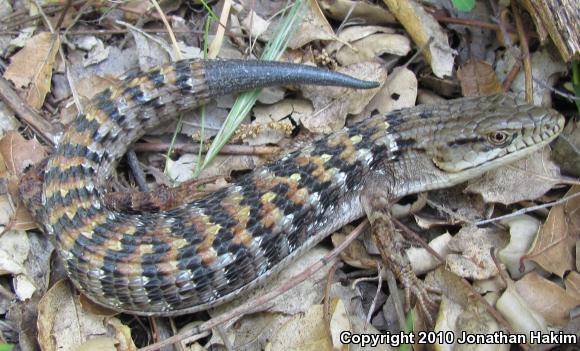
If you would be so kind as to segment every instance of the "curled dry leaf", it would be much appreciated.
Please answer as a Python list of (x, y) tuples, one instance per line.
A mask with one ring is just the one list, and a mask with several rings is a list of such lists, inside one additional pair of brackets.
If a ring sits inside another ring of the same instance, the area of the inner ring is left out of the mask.
[[(9, 199), (2, 195), (0, 201), (6, 204), (0, 207), (9, 211), (10, 215), (10, 222), (1, 224), (8, 224), (8, 229), (20, 229), (24, 230), (36, 228), (36, 224), (29, 213), (19, 201), (18, 185), (25, 169), (28, 167), (38, 163), (46, 157), (47, 153), (46, 147), (42, 146), (36, 139), (26, 140), (16, 131), (12, 131), (7, 133), (5, 137), (0, 140), (0, 168), (1, 176), (8, 180), (8, 190), (11, 198)], [(12, 209), (14, 204), (16, 204), (16, 208)]]
[(265, 19), (259, 14), (251, 8), (247, 9), (250, 11), (244, 11), (244, 7), (242, 4), (234, 3), (233, 2), (232, 7), (235, 11), (239, 12), (240, 24), (241, 26), (252, 39), (253, 40), (258, 39), (270, 27), (271, 21)]
[(25, 269), (24, 266), (24, 262), (28, 257), (30, 249), (30, 244), (26, 233), (23, 231), (12, 230), (4, 233), (0, 238), (0, 275), (10, 274), (14, 275), (24, 273)]
[[(528, 335), (532, 331), (544, 333), (548, 333), (548, 326), (546, 321), (541, 314), (537, 313), (523, 297), (519, 294), (519, 290), (511, 283), (508, 287), (497, 301), (495, 307), (505, 318), (516, 332)], [(536, 274), (532, 272), (531, 274)]]
[(507, 205), (524, 200), (532, 200), (541, 196), (559, 182), (560, 174), (558, 166), (549, 159), (550, 152), (548, 146), (542, 150), (535, 153), (524, 159), (515, 162), (511, 164), (486, 173), (480, 178), (470, 181), (466, 191), (481, 194), (486, 202), (498, 202)]
[(307, 8), (299, 27), (291, 38), (288, 44), (288, 47), (294, 49), (300, 48), (309, 43), (315, 40), (331, 40), (336, 38), (333, 29), (322, 12), (317, 1), (308, 1), (304, 4)]
[(454, 52), (449, 45), (447, 37), (438, 22), (418, 4), (412, 0), (383, 0), (393, 14), (406, 30), (418, 47), (424, 47), (431, 37), (433, 42), (425, 49), (424, 54), (436, 77), (442, 78), (446, 76), (451, 76), (454, 60)]
[[(304, 96), (312, 101), (315, 109), (314, 113), (307, 117), (301, 119), (302, 124), (311, 132), (320, 133), (329, 133), (339, 129), (344, 126), (347, 114), (356, 114), (360, 113), (376, 93), (379, 89), (359, 90), (346, 88), (328, 87), (304, 86), (303, 89)], [(383, 66), (377, 63), (362, 63), (348, 66), (339, 70), (342, 73), (361, 79), (373, 81), (384, 82), (387, 76), (387, 71)]]
[[(508, 226), (510, 233), (510, 241), (508, 245), (499, 251), (498, 256), (499, 260), (505, 264), (512, 278), (517, 279), (527, 272), (536, 267), (531, 261), (523, 259), (533, 242), (540, 227), (540, 222), (533, 217), (525, 215), (504, 219), (501, 224)], [(524, 269), (522, 271), (522, 264)]]
[(4, 78), (11, 80), (19, 91), (24, 92), (25, 98), (28, 104), (34, 108), (39, 109), (43, 105), (46, 95), (50, 90), (52, 72), (60, 42), (58, 35), (54, 35), (48, 32), (43, 32), (34, 36), (26, 42), (26, 46), (11, 58), (11, 62), (4, 74)]
[(381, 55), (386, 53), (401, 56), (407, 55), (410, 50), (410, 41), (406, 36), (394, 33), (393, 29), (377, 26), (357, 26), (347, 28), (340, 33), (338, 40), (330, 43), (326, 49), (329, 54), (337, 51), (336, 58), (341, 65), (345, 65), (372, 60)]
[[(413, 270), (417, 275), (421, 275), (435, 268), (442, 263), (440, 261), (424, 248), (411, 247), (406, 253), (411, 263)], [(451, 235), (447, 232), (429, 242), (429, 246), (442, 257), (446, 257), (450, 252), (449, 244), (452, 239)]]
[(485, 96), (503, 92), (501, 83), (500, 83), (492, 66), (486, 62), (470, 59), (465, 65), (458, 69), (457, 76), (460, 82), (463, 96)]
[(542, 316), (547, 321), (552, 325), (559, 326), (564, 326), (569, 322), (571, 313), (573, 309), (580, 305), (580, 300), (576, 294), (569, 293), (557, 284), (546, 279), (535, 272), (531, 272), (515, 283), (515, 287), (518, 293), (527, 303), (531, 308)]
[[(574, 252), (578, 238), (580, 237), (580, 230), (574, 226), (578, 224), (578, 220), (574, 219), (580, 210), (580, 203), (579, 196), (562, 205), (555, 206), (551, 209), (546, 222), (542, 225), (529, 253), (525, 256), (529, 259), (537, 263), (544, 269), (561, 277), (564, 277), (565, 273), (575, 268)], [(580, 187), (574, 186), (565, 196), (569, 196), (580, 190)]]
[(327, 16), (331, 18), (343, 22), (349, 15), (348, 19), (362, 19), (369, 24), (392, 24), (396, 22), (394, 16), (387, 10), (379, 5), (365, 1), (355, 0), (321, 0), (319, 1), (320, 6)]

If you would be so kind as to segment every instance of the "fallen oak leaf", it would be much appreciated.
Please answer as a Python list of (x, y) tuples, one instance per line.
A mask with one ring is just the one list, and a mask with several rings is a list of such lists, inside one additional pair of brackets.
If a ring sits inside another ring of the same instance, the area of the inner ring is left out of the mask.
[(52, 71), (60, 43), (59, 36), (46, 32), (42, 32), (31, 38), (26, 42), (26, 46), (12, 57), (10, 65), (7, 68), (3, 77), (13, 82), (19, 91), (24, 92), (25, 98), (29, 105), (38, 110), (43, 105), (46, 95), (50, 90)]
[[(541, 227), (528, 254), (524, 257), (529, 259), (539, 264), (542, 268), (559, 276), (564, 278), (565, 273), (575, 269), (574, 251), (578, 237), (578, 234), (571, 225), (572, 221), (572, 217), (568, 217), (566, 213), (576, 213), (580, 207), (580, 201), (574, 199), (562, 205), (554, 206), (551, 210), (545, 222)], [(578, 191), (578, 187), (572, 187), (565, 197), (570, 196)]]

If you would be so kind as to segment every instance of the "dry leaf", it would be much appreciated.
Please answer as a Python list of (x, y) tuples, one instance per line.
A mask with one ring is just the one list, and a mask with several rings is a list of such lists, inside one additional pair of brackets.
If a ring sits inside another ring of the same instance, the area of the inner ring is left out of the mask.
[(53, 66), (55, 62), (56, 54), (60, 45), (59, 37), (48, 32), (42, 32), (33, 37), (26, 42), (26, 46), (11, 58), (11, 62), (4, 74), (4, 78), (11, 80), (19, 91), (25, 92), (25, 99), (29, 105), (37, 109), (42, 107), (46, 95), (50, 90), (50, 86)]
[[(219, 176), (229, 176), (232, 171), (254, 169), (255, 167), (255, 160), (253, 156), (245, 155), (218, 155), (212, 162), (210, 166), (204, 169), (199, 176), (201, 179)], [(182, 154), (176, 161), (168, 160), (167, 174), (174, 182), (181, 183), (193, 179), (193, 175), (196, 168), (198, 156), (193, 154)]]
[[(375, 269), (377, 260), (372, 258), (368, 253), (363, 243), (359, 240), (354, 240), (347, 248), (340, 253), (341, 260), (351, 266), (362, 269)], [(331, 239), (334, 246), (335, 247), (339, 246), (346, 238), (348, 236), (341, 231), (336, 233), (332, 234)], [(350, 228), (351, 230), (354, 228)]]
[(339, 37), (341, 43), (350, 43), (351, 45), (345, 45), (340, 48), (336, 54), (336, 60), (343, 66), (349, 65), (355, 63), (374, 60), (378, 56), (385, 54), (390, 54), (400, 56), (404, 56), (408, 54), (411, 49), (411, 44), (408, 38), (404, 35), (391, 33), (373, 33), (368, 35), (364, 35), (376, 27), (352, 27), (343, 31)]
[[(529, 302), (524, 297), (520, 295), (519, 290), (512, 283), (508, 287), (497, 301), (495, 306), (499, 312), (503, 315), (512, 327), (517, 333), (522, 333), (528, 335), (531, 331), (544, 333), (548, 333), (548, 326), (546, 320), (537, 312), (531, 307)], [(530, 273), (535, 275), (534, 272)]]
[[(378, 89), (361, 90), (337, 87), (303, 86), (303, 95), (312, 101), (315, 109), (315, 111), (312, 115), (302, 118), (301, 122), (309, 131), (317, 133), (328, 133), (338, 130), (344, 126), (347, 114), (355, 114), (360, 113), (376, 93)], [(372, 63), (350, 65), (339, 70), (340, 72), (361, 79), (373, 81), (384, 82), (386, 78), (387, 74), (385, 67), (377, 63)]]
[(27, 236), (24, 231), (10, 230), (12, 231), (5, 232), (0, 238), (0, 275), (12, 274), (11, 275), (24, 273), (24, 262), (28, 257), (30, 249), (30, 244)]
[(104, 318), (98, 317), (84, 313), (74, 293), (74, 288), (65, 280), (61, 280), (52, 286), (42, 298), (38, 306), (38, 341), (43, 351), (70, 350), (76, 349), (91, 337), (98, 335), (107, 335), (107, 329), (104, 322)]
[(384, 114), (391, 111), (415, 106), (417, 96), (418, 82), (414, 73), (406, 68), (395, 68), (378, 92), (367, 105), (361, 115), (365, 116), (374, 111)]
[(26, 168), (39, 162), (47, 156), (47, 149), (39, 143), (36, 139), (28, 140), (24, 139), (17, 131), (10, 131), (0, 142), (0, 152), (6, 164), (7, 170), (12, 174), (19, 176), (21, 176)]
[(276, 144), (293, 131), (293, 125), (288, 116), (294, 120), (298, 121), (305, 116), (310, 115), (313, 111), (313, 107), (309, 101), (300, 99), (286, 99), (274, 104), (263, 106), (257, 106), (252, 109), (253, 113), (256, 118), (250, 126), (257, 126), (255, 135), (250, 135), (243, 138), (244, 142), (246, 142), (250, 145)]
[(482, 61), (475, 61), (474, 59), (470, 59), (465, 65), (458, 69), (457, 76), (460, 82), (463, 96), (483, 96), (492, 95), (496, 93), (500, 93), (503, 91), (502, 86), (498, 79), (492, 66), (486, 62)]
[[(424, 274), (432, 270), (442, 263), (428, 251), (424, 248), (412, 247), (406, 251), (406, 252), (414, 272), (418, 275)], [(449, 244), (452, 239), (451, 235), (447, 232), (438, 236), (429, 242), (429, 247), (443, 257), (446, 257), (450, 252)]]
[[(297, 314), (305, 312), (313, 305), (321, 302), (324, 295), (324, 287), (326, 283), (326, 277), (333, 264), (333, 260), (300, 284), (260, 307), (259, 311), (280, 312), (286, 314)], [(284, 282), (297, 275), (321, 260), (330, 250), (317, 246), (304, 254), (296, 261), (283, 270), (265, 286), (261, 288), (252, 290), (237, 299), (225, 304), (221, 305), (210, 311), (211, 315), (218, 315), (233, 308), (267, 293)]]
[[(544, 48), (531, 54), (531, 64), (533, 68), (533, 105), (551, 106), (551, 95), (553, 91), (553, 85), (558, 81), (560, 77), (568, 72), (567, 66), (553, 55), (548, 48)], [(515, 64), (519, 64), (522, 56), (515, 50), (507, 50), (504, 60), (498, 60), (496, 64), (496, 71), (500, 81), (505, 80)], [(522, 100), (525, 100), (525, 74), (523, 69), (518, 73), (511, 86), (511, 94)]]
[(507, 205), (524, 200), (532, 200), (541, 196), (559, 182), (560, 174), (558, 166), (549, 159), (550, 151), (547, 147), (542, 150), (535, 153), (524, 159), (515, 162), (509, 165), (491, 171), (486, 173), (480, 178), (470, 181), (466, 191), (481, 194), (486, 202), (499, 202)]
[(320, 6), (327, 16), (333, 19), (341, 22), (348, 16), (349, 19), (362, 19), (369, 24), (392, 24), (396, 22), (395, 19), (391, 13), (383, 7), (376, 4), (358, 0), (321, 0), (319, 1)]
[(564, 326), (569, 322), (570, 314), (574, 308), (580, 305), (580, 299), (574, 294), (570, 294), (563, 289), (558, 285), (542, 277), (537, 272), (531, 272), (523, 278), (515, 283), (516, 288), (518, 293), (531, 307), (551, 324), (558, 326)]
[(568, 274), (565, 279), (564, 283), (566, 288), (566, 293), (571, 296), (580, 301), (580, 275), (578, 272), (574, 271), (569, 274)]
[(436, 77), (442, 78), (446, 76), (451, 76), (454, 62), (454, 51), (450, 48), (446, 34), (436, 20), (419, 5), (414, 0), (383, 0), (393, 14), (406, 30), (418, 47), (423, 48), (431, 37), (432, 41), (424, 52), (424, 54)]
[(544, 225), (542, 225), (529, 253), (525, 257), (537, 263), (544, 269), (561, 277), (564, 277), (565, 273), (575, 268), (574, 262), (574, 251), (577, 238), (570, 234), (569, 221), (566, 219), (564, 205), (559, 205), (552, 208)]
[(498, 257), (501, 262), (505, 264), (512, 278), (517, 279), (527, 272), (537, 267), (533, 262), (523, 259), (528, 252), (538, 232), (541, 223), (532, 216), (524, 215), (503, 219), (500, 223), (509, 227), (510, 233), (510, 240), (509, 244), (498, 252)]
[(291, 38), (288, 44), (288, 47), (294, 49), (300, 48), (309, 43), (315, 40), (331, 40), (336, 38), (333, 28), (332, 28), (318, 5), (318, 1), (307, 1), (307, 8), (299, 27)]
[(449, 243), (448, 250), (458, 252), (461, 254), (449, 254), (446, 258), (446, 265), (449, 270), (462, 277), (470, 278), (479, 280), (483, 279), (487, 279), (494, 276), (498, 273), (496, 264), (491, 256), (491, 249), (505, 247), (505, 238), (502, 237), (502, 232), (494, 228), (480, 228), (467, 226), (462, 228), (453, 238)]
[(79, 351), (91, 351), (112, 350), (117, 350), (116, 345), (116, 341), (114, 338), (106, 336), (96, 336), (82, 343), (76, 350)]
[(314, 305), (306, 313), (296, 315), (289, 321), (279, 329), (272, 339), (266, 350), (293, 350), (316, 351), (332, 351), (333, 349), (329, 326), (324, 317), (324, 305)]

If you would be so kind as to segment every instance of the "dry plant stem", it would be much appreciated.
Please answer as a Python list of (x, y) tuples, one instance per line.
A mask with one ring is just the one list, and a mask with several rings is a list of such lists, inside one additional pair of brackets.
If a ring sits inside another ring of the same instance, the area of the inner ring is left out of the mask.
[(63, 22), (66, 14), (70, 8), (72, 4), (72, 0), (67, 0), (59, 18), (55, 26), (56, 30), (58, 30)]
[(214, 38), (209, 46), (208, 51), (208, 58), (216, 58), (219, 52), (222, 45), (226, 27), (230, 12), (232, 3), (231, 0), (225, 0), (223, 4), (222, 12), (221, 13), (218, 27), (215, 34)]
[(185, 339), (192, 335), (207, 331), (233, 318), (246, 314), (251, 313), (273, 299), (281, 295), (302, 282), (329, 263), (335, 258), (354, 240), (368, 227), (368, 221), (366, 220), (360, 224), (345, 238), (344, 242), (335, 248), (320, 260), (297, 275), (291, 278), (282, 285), (252, 301), (249, 301), (221, 315), (211, 319), (183, 334), (178, 334), (161, 342), (139, 349), (141, 351), (151, 351), (156, 350), (163, 346), (175, 343)]
[(429, 246), (427, 242), (424, 240), (416, 233), (396, 218), (392, 216), (392, 220), (396, 225), (396, 226), (403, 230), (404, 233), (410, 238), (417, 242), (432, 255), (441, 263), (445, 263), (445, 259), (441, 256)]
[(38, 136), (40, 136), (43, 141), (52, 146), (54, 146), (56, 137), (61, 133), (61, 130), (54, 124), (49, 123), (25, 102), (14, 90), (10, 82), (1, 77), (0, 78), (0, 97), (16, 114), (23, 122), (31, 127)]
[[(274, 155), (280, 152), (280, 147), (270, 146), (231, 145), (226, 145), (220, 150), (220, 154), (233, 155), (250, 155), (267, 156)], [(138, 152), (167, 152), (171, 146), (169, 143), (136, 143), (134, 146), (134, 150)], [(175, 143), (172, 148), (174, 152), (191, 153), (195, 153), (199, 152), (200, 144), (195, 144)], [(205, 143), (202, 151), (206, 152), (209, 147)]]
[(388, 269), (385, 270), (387, 281), (387, 285), (391, 294), (393, 301), (393, 303), (397, 317), (399, 323), (400, 329), (403, 329), (405, 325), (405, 314), (403, 306), (402, 299), (400, 295), (397, 283), (397, 279), (392, 271)]
[(518, 34), (523, 56), (522, 58), (524, 67), (525, 79), (525, 83), (526, 101), (529, 103), (533, 103), (533, 88), (531, 59), (530, 57), (529, 48), (520, 13), (519, 9), (515, 1), (511, 2), (512, 7), (512, 11), (515, 19), (516, 27)]
[(510, 91), (512, 85), (520, 71), (521, 67), (521, 63), (517, 61), (508, 73), (505, 79), (502, 84), (503, 91), (505, 92), (509, 92), (509, 89)]
[(0, 295), (4, 296), (7, 300), (11, 301), (15, 299), (16, 299), (16, 295), (11, 292), (5, 288), (3, 287), (5, 286), (0, 285)]
[[(87, 30), (65, 31), (67, 30), (59, 31), (63, 34), (72, 36), (87, 35), (104, 35), (125, 34), (130, 31), (126, 29), (96, 29), (94, 30)], [(173, 31), (174, 33), (194, 35), (200, 36), (204, 35), (204, 31), (194, 30), (180, 30), (174, 29)], [(156, 29), (142, 29), (143, 32), (148, 33), (168, 33), (167, 29), (161, 28)], [(0, 31), (0, 36), (5, 35), (18, 35), (21, 33), (18, 31), (11, 31), (8, 30), (4, 31)], [(227, 31), (225, 35), (232, 38), (239, 38), (240, 35)], [(75, 18), (75, 22), (77, 21)]]
[(183, 59), (181, 52), (177, 43), (177, 41), (170, 25), (163, 11), (156, 0), (150, 0), (154, 6), (166, 28), (168, 32), (168, 34), (170, 38), (177, 58), (179, 60)]
[[(493, 30), (497, 31), (500, 30), (500, 26), (496, 24), (491, 23), (477, 20), (469, 19), (465, 19), (436, 15), (434, 15), (435, 19), (440, 22), (445, 23), (461, 25), (481, 28)], [(515, 33), (515, 30), (511, 28), (505, 28), (510, 33)]]
[(379, 261), (376, 262), (377, 268), (377, 278), (378, 280), (377, 289), (369, 309), (366, 320), (367, 323), (370, 323), (373, 311), (374, 311), (382, 286), (382, 275), (381, 273), (382, 269), (381, 265)]
[(514, 217), (531, 212), (535, 211), (539, 209), (547, 208), (563, 204), (572, 199), (576, 197), (580, 196), (580, 193), (576, 193), (567, 197), (563, 197), (562, 199), (552, 202), (540, 205), (525, 208), (506, 215), (485, 220), (473, 223), (476, 225), (482, 225), (490, 223), (495, 222), (508, 218)]
[(337, 269), (342, 266), (342, 262), (338, 261), (330, 268), (326, 281), (324, 299), (323, 317), (327, 323), (330, 321), (330, 296), (333, 280), (334, 282), (334, 276)]
[(136, 154), (134, 149), (130, 149), (127, 153), (127, 161), (130, 168), (135, 178), (135, 180), (138, 186), (140, 191), (144, 192), (148, 192), (149, 188), (146, 182), (145, 174), (141, 168)]

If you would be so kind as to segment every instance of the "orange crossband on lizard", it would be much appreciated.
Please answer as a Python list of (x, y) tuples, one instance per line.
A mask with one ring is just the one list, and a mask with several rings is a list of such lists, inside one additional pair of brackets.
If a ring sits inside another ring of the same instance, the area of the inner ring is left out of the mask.
[[(128, 147), (146, 132), (179, 113), (198, 106), (217, 96), (236, 91), (282, 84), (306, 84), (335, 85), (361, 89), (378, 87), (376, 83), (362, 81), (340, 74), (308, 66), (263, 61), (189, 61), (178, 62), (127, 77), (119, 85), (108, 88), (94, 98), (84, 113), (71, 123), (48, 162), (43, 175), (41, 196), (28, 196), (27, 204), (44, 230), (52, 237), (70, 278), (77, 288), (97, 303), (118, 310), (140, 315), (170, 316), (203, 310), (229, 300), (266, 279), (337, 229), (365, 215), (373, 221), (376, 211), (384, 211), (401, 196), (454, 185), (529, 154), (553, 140), (563, 128), (564, 118), (554, 110), (523, 104), (506, 95), (455, 100), (435, 106), (421, 106), (374, 117), (319, 139), (311, 144), (236, 179), (233, 183), (209, 196), (167, 211), (127, 213), (108, 208), (103, 199), (107, 182), (115, 166)], [(402, 267), (395, 272), (408, 289), (409, 264), (403, 256), (394, 251), (389, 267)]]

